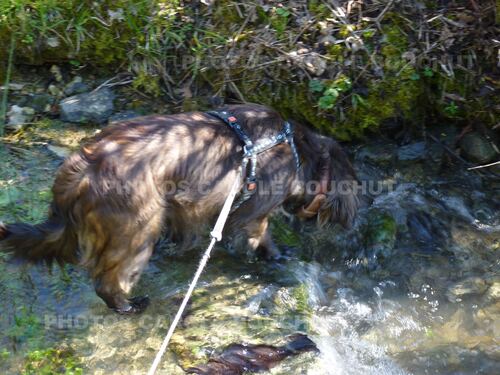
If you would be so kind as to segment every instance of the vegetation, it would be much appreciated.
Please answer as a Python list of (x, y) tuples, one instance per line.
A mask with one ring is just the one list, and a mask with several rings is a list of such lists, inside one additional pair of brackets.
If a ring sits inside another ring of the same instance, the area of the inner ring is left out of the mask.
[[(299, 1), (290, 6), (276, 1), (239, 2), (230, 0), (196, 2), (145, 0), (130, 2), (122, 0), (93, 2), (84, 0), (7, 0), (0, 4), (0, 46), (16, 45), (15, 64), (67, 63), (76, 68), (87, 66), (110, 73), (128, 70), (135, 76), (133, 87), (151, 96), (164, 96), (169, 101), (186, 102), (182, 109), (193, 109), (192, 99), (185, 92), (201, 92), (270, 104), (289, 115), (303, 120), (342, 139), (362, 136), (387, 121), (401, 121), (414, 126), (450, 118), (455, 121), (476, 120), (491, 126), (496, 125), (495, 107), (499, 97), (479, 95), (486, 85), (498, 89), (498, 82), (492, 74), (496, 57), (495, 47), (489, 41), (495, 33), (495, 2), (487, 1), (481, 3), (465, 1), (427, 2), (420, 9), (398, 1), (377, 2), (365, 5), (347, 2)], [(0, 57), (7, 58), (8, 48), (0, 48)]]

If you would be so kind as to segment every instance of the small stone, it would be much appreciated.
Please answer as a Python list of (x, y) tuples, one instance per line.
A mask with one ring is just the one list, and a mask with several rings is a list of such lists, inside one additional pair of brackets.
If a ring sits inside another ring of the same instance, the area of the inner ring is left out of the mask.
[(63, 80), (62, 74), (60, 69), (57, 65), (53, 65), (50, 69), (50, 71), (54, 77), (56, 81), (60, 83), (64, 81)]
[(495, 149), (492, 144), (492, 141), (487, 140), (484, 136), (476, 132), (472, 132), (465, 135), (462, 139), (460, 143), (461, 150), (465, 158), (473, 162), (482, 163), (487, 163), (493, 160), (497, 154)]
[(25, 124), (31, 122), (34, 116), (35, 112), (34, 108), (26, 107), (21, 107), (14, 104), (10, 109), (8, 113), (7, 112), (8, 122), (7, 127), (14, 130), (18, 130)]
[(72, 96), (65, 99), (60, 103), (61, 117), (63, 121), (79, 123), (93, 122), (101, 124), (107, 121), (112, 114), (114, 109), (113, 101), (115, 96), (112, 91), (107, 88), (104, 88), (98, 91)]
[(426, 142), (417, 142), (407, 145), (403, 146), (398, 149), (398, 159), (402, 161), (408, 161), (422, 159), (426, 157)]
[(470, 277), (466, 279), (457, 283), (450, 287), (446, 293), (448, 299), (452, 302), (458, 302), (462, 297), (470, 295), (475, 295), (482, 294), (486, 291), (488, 287), (485, 281), (478, 277)]
[(51, 84), (50, 86), (49, 84), (48, 90), (50, 94), (56, 97), (60, 97), (62, 93), (60, 89), (55, 85)]
[(90, 88), (85, 82), (84, 84), (82, 77), (78, 76), (75, 76), (71, 82), (67, 84), (65, 88), (64, 89), (64, 93), (66, 96), (70, 96), (83, 93), (88, 92)]

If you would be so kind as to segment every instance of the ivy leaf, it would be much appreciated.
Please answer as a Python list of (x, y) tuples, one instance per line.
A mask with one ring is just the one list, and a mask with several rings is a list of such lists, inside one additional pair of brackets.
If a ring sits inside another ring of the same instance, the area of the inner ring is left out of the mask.
[(336, 97), (328, 95), (324, 96), (322, 96), (319, 100), (318, 104), (319, 108), (324, 109), (330, 109), (334, 107), (336, 101)]
[(286, 8), (276, 8), (276, 14), (277, 14), (282, 17), (287, 17), (291, 14), (290, 13)]
[(325, 95), (323, 96), (331, 96), (335, 99), (337, 99), (339, 95), (339, 90), (335, 88), (329, 88), (325, 90), (323, 94)]
[(309, 88), (311, 92), (321, 92), (323, 91), (325, 87), (323, 83), (320, 80), (314, 79), (310, 81), (309, 82)]

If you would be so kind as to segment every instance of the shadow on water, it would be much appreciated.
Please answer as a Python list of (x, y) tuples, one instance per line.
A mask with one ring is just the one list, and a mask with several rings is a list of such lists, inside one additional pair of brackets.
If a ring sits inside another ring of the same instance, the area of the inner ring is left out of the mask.
[[(239, 252), (217, 248), (192, 299), (161, 367), (167, 374), (183, 374), (187, 368), (204, 364), (211, 358), (218, 358), (229, 344), (277, 345), (294, 333), (308, 334), (321, 353), (304, 353), (279, 363), (270, 372), (276, 374), (493, 374), (498, 370), (500, 330), (499, 217), (498, 185), (449, 163), (442, 154), (437, 162), (421, 156), (409, 161), (396, 160), (396, 146), (380, 143), (355, 149), (355, 164), (362, 180), (381, 182), (382, 190), (367, 195), (355, 227), (346, 233), (337, 227), (317, 229), (310, 225), (302, 226), (278, 214), (273, 220), (273, 233), (282, 246), (290, 250), (288, 256), (276, 263), (257, 262)], [(142, 316), (124, 317), (110, 312), (96, 296), (84, 271), (70, 266), (49, 272), (43, 267), (25, 267), (0, 260), (0, 345), (0, 372), (13, 373), (59, 363), (59, 368), (81, 368), (84, 373), (102, 374), (145, 373), (158, 349), (195, 269), (199, 253), (175, 254), (175, 249), (158, 249), (133, 294), (149, 294), (153, 303)], [(1, 171), (0, 217), (5, 220), (19, 219), (38, 220), (48, 199), (45, 195), (58, 162), (43, 150), (32, 149), (24, 158), (7, 157), (6, 167)], [(47, 349), (59, 350), (52, 359), (32, 357), (37, 350), (47, 357)], [(71, 363), (61, 358), (65, 351), (71, 354)], [(35, 176), (33, 170), (44, 171)]]

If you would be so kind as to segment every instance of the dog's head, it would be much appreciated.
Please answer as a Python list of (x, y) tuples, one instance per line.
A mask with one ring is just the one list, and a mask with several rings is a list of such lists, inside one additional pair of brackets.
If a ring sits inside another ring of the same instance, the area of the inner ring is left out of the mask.
[(329, 139), (327, 143), (327, 151), (324, 155), (325, 158), (329, 158), (328, 171), (330, 178), (325, 202), (321, 207), (318, 213), (319, 223), (323, 225), (328, 222), (338, 222), (346, 228), (351, 228), (359, 206), (358, 191), (358, 180), (355, 172), (350, 162), (345, 153), (337, 142)]
[[(317, 136), (315, 140), (316, 146), (314, 152), (316, 155), (316, 169), (313, 174), (316, 179), (314, 192), (307, 191), (307, 194), (312, 197), (308, 204), (302, 207), (296, 214), (303, 219), (308, 219), (316, 217), (320, 226), (330, 223), (339, 223), (346, 228), (350, 228), (353, 222), (357, 212), (359, 204), (358, 193), (358, 181), (354, 170), (344, 151), (337, 142), (329, 138), (321, 136)], [(306, 182), (306, 190), (309, 190), (307, 186), (314, 186)]]

